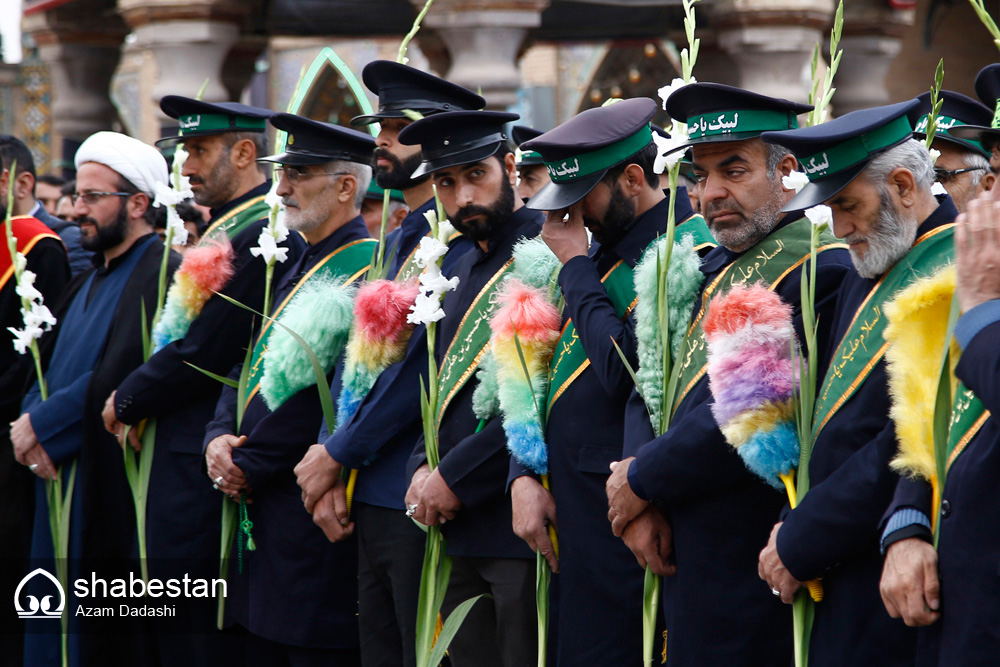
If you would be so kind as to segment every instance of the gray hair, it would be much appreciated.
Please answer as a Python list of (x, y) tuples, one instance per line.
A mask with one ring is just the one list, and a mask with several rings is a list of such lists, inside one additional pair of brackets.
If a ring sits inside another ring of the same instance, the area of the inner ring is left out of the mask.
[[(266, 133), (262, 132), (243, 131), (223, 132), (224, 139), (227, 150), (231, 150), (234, 145), (240, 141), (244, 140), (248, 140), (253, 143), (255, 150), (255, 159), (268, 155), (268, 139)], [(270, 163), (256, 162), (257, 170), (266, 177), (270, 178)]]
[(971, 184), (973, 189), (977, 188), (980, 182), (985, 175), (990, 172), (990, 165), (988, 159), (980, 153), (976, 151), (969, 151), (965, 153), (964, 160), (966, 167), (975, 168), (974, 171), (968, 172), (970, 177)]
[(901, 167), (908, 170), (912, 173), (917, 187), (928, 191), (932, 188), (934, 181), (933, 164), (928, 151), (922, 143), (912, 138), (900, 144), (880, 153), (873, 159), (864, 172), (868, 181), (878, 189), (880, 194), (888, 191), (887, 177), (893, 170)]
[(326, 170), (332, 172), (344, 172), (353, 176), (357, 182), (357, 186), (354, 198), (354, 207), (360, 211), (372, 179), (372, 170), (370, 165), (360, 163), (346, 160), (336, 160), (328, 163)]
[(780, 163), (785, 156), (791, 153), (788, 149), (778, 144), (770, 143), (765, 142), (766, 154), (765, 156), (768, 179), (774, 181), (777, 175), (776, 171)]

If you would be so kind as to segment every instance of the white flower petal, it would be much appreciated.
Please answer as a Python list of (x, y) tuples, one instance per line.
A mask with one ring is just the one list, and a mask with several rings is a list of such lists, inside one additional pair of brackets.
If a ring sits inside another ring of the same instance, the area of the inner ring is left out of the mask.
[(936, 163), (937, 159), (941, 156), (941, 152), (937, 149), (930, 148), (929, 151), (932, 162), (932, 164)]
[(443, 310), (440, 306), (440, 299), (436, 296), (421, 293), (417, 295), (416, 300), (409, 310), (411, 311), (407, 316), (408, 323), (415, 324), (422, 324), (426, 325), (430, 323), (436, 322), (443, 318), (445, 314)]
[(424, 268), (437, 263), (447, 252), (448, 248), (446, 244), (435, 238), (426, 236), (421, 239), (417, 249), (414, 255), (414, 260), (419, 267)]
[(808, 177), (805, 173), (797, 171), (793, 171), (787, 176), (782, 176), (782, 185), (789, 190), (794, 190), (797, 194), (806, 185), (809, 183)]
[(832, 211), (829, 206), (820, 204), (805, 210), (804, 214), (814, 226), (822, 229), (831, 226), (833, 222)]
[(931, 191), (933, 195), (945, 195), (949, 193), (944, 186), (939, 182), (935, 181), (932, 186)]
[(448, 218), (439, 222), (437, 239), (443, 243), (447, 244), (451, 238), (457, 231)]
[(692, 77), (689, 83), (680, 78), (675, 78), (669, 85), (662, 87), (658, 90), (658, 94), (662, 101), (662, 108), (666, 110), (667, 101), (671, 95), (690, 83), (697, 83), (696, 77)]

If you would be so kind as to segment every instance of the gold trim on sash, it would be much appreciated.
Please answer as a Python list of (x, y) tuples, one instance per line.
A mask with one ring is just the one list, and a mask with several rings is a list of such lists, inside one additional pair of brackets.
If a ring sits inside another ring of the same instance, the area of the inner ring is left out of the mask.
[[(464, 314), (456, 330), (455, 336), (449, 345), (443, 357), (439, 370), (438, 385), (441, 386), (444, 380), (450, 379), (453, 365), (458, 361), (452, 361), (451, 353), (462, 332), (470, 314), (475, 310), (480, 301), (506, 272), (515, 259), (511, 257), (490, 279), (483, 287), (472, 302)], [(439, 405), (437, 413), (435, 427), (439, 427), (446, 409), (454, 397), (476, 370), (483, 355), (489, 348), (489, 337), (487, 337), (486, 342), (444, 398), (439, 396)], [(475, 332), (475, 328), (470, 334)]]
[[(16, 250), (18, 252), (26, 256), (40, 240), (47, 238), (52, 238), (58, 240), (62, 243), (62, 239), (57, 235), (51, 232), (47, 233), (43, 232), (38, 234), (26, 243), (24, 247)], [(0, 278), (0, 288), (1, 290), (14, 273), (14, 264), (15, 258), (11, 256), (11, 263)], [(24, 218), (31, 216), (16, 216), (11, 219)]]
[(207, 238), (222, 225), (254, 205), (264, 201), (266, 195), (259, 195), (248, 200), (225, 214), (213, 223), (205, 232), (201, 238)]

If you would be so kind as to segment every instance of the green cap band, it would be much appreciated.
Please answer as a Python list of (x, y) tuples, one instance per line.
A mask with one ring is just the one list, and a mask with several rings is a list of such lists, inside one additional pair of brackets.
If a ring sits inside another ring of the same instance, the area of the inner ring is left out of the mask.
[(594, 151), (557, 162), (548, 162), (544, 163), (552, 181), (556, 183), (567, 183), (590, 175), (606, 169), (619, 163), (643, 149), (652, 141), (652, 132), (648, 123), (634, 134), (619, 141)]
[(760, 133), (766, 131), (778, 131), (792, 129), (796, 129), (798, 125), (795, 115), (786, 111), (760, 110), (733, 110), (720, 113), (713, 113), (689, 117), (687, 122), (689, 139), (694, 140), (712, 136), (731, 134)]
[(245, 130), (250, 131), (264, 131), (266, 127), (266, 119), (260, 118), (252, 118), (238, 115), (222, 114), (193, 114), (178, 117), (180, 135), (196, 133)]
[(994, 114), (991, 124), (991, 129), (996, 129), (1000, 128), (1000, 98), (996, 102)]
[(525, 159), (541, 159), (541, 154), (535, 151), (518, 151), (518, 162)]
[(912, 134), (908, 118), (904, 115), (868, 133), (853, 137), (825, 151), (801, 159), (800, 163), (810, 181), (818, 181), (838, 173), (863, 162), (873, 155), (900, 142)]
[[(948, 130), (954, 127), (960, 127), (968, 124), (958, 119), (946, 116), (938, 115), (936, 122), (936, 133), (951, 136)], [(930, 114), (924, 114), (917, 122), (914, 128), (914, 133), (922, 134), (926, 135), (928, 127)], [(968, 144), (984, 153), (988, 154), (979, 141), (968, 139), (959, 139), (953, 136), (953, 138), (962, 142)]]

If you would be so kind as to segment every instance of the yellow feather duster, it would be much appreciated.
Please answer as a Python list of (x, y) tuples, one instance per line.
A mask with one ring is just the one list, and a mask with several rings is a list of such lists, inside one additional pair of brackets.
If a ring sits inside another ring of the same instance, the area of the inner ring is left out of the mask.
[(899, 292), (883, 309), (889, 321), (883, 334), (889, 345), (886, 354), (888, 382), (892, 403), (890, 415), (895, 423), (900, 452), (890, 464), (893, 469), (906, 475), (923, 478), (937, 485), (933, 434), (934, 410), (942, 356), (955, 282), (955, 266), (949, 266), (930, 276), (920, 279)]

